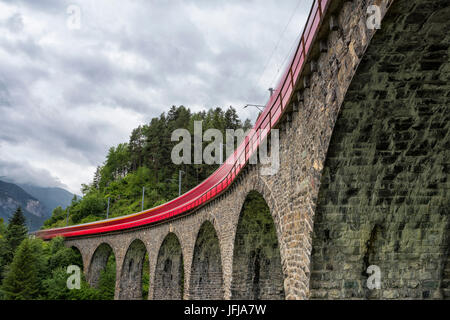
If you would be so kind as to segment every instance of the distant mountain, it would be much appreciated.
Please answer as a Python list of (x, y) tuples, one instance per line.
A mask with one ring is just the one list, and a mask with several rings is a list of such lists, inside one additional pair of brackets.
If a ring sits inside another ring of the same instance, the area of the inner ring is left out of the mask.
[(0, 218), (3, 218), (6, 223), (18, 206), (22, 207), (30, 231), (38, 230), (47, 219), (51, 216), (53, 209), (59, 206), (64, 208), (68, 206), (73, 198), (74, 195), (66, 190), (56, 187), (49, 188), (36, 186), (25, 184), (16, 184), (0, 180)]
[[(28, 193), (40, 201), (49, 210), (47, 213), (48, 217), (50, 217), (54, 208), (60, 206), (64, 208), (71, 204), (74, 194), (71, 193), (64, 189), (56, 187), (48, 188), (34, 186), (26, 184), (16, 184)], [(79, 196), (76, 197), (80, 198)]]
[(2, 181), (0, 181), (0, 218), (3, 218), (7, 222), (18, 206), (22, 207), (25, 218), (30, 231), (34, 231), (38, 229), (48, 217), (48, 209), (37, 199), (15, 184)]

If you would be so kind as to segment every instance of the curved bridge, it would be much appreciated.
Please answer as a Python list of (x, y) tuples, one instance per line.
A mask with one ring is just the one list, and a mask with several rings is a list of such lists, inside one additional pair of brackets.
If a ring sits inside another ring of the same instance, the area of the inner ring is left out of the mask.
[[(352, 0), (315, 0), (296, 52), (276, 91), (255, 124), (255, 130), (234, 153), (235, 161), (228, 161), (196, 188), (164, 205), (128, 216), (64, 228), (39, 231), (37, 235), (45, 239), (64, 235), (67, 246), (74, 246), (81, 252), (88, 281), (95, 286), (112, 252), (117, 263), (115, 299), (141, 299), (143, 259), (148, 256), (150, 280), (149, 299), (231, 299), (450, 298), (449, 223), (450, 121), (449, 49), (450, 9), (446, 0)], [(279, 129), (280, 168), (275, 175), (261, 175), (262, 166), (247, 163), (262, 141), (273, 134), (273, 129)], [(379, 289), (369, 289), (367, 267), (376, 265), (381, 272)], [(265, 203), (254, 216), (245, 209), (257, 198), (263, 198)], [(370, 29), (378, 9), (380, 14), (381, 29)]]

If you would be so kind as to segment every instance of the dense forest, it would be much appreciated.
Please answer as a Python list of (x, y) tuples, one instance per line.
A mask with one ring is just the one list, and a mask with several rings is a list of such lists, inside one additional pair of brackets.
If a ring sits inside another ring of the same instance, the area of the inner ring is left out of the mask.
[(47, 300), (100, 300), (113, 299), (114, 295), (115, 275), (115, 264), (109, 261), (106, 269), (102, 272), (98, 288), (93, 288), (88, 285), (81, 271), (80, 290), (69, 290), (67, 283), (68, 276), (67, 267), (71, 265), (79, 266), (82, 272), (82, 260), (79, 252), (70, 248), (65, 247), (62, 238), (55, 238), (48, 242), (38, 239), (28, 237), (28, 232), (22, 210), (20, 206), (10, 218), (7, 225), (0, 218), (0, 300), (30, 300), (34, 299)]
[[(142, 191), (145, 186), (144, 208), (147, 209), (166, 202), (178, 196), (178, 180), (179, 170), (183, 171), (181, 187), (182, 193), (192, 188), (201, 182), (217, 169), (218, 165), (198, 164), (190, 164), (174, 165), (171, 160), (171, 151), (178, 141), (171, 141), (172, 132), (177, 129), (187, 129), (191, 134), (193, 146), (194, 128), (194, 121), (202, 121), (203, 132), (211, 128), (219, 129), (225, 138), (225, 129), (242, 129), (247, 130), (251, 128), (251, 123), (248, 119), (243, 122), (239, 119), (235, 109), (230, 107), (225, 111), (219, 108), (193, 113), (187, 108), (183, 106), (177, 107), (173, 106), (167, 114), (163, 113), (157, 118), (153, 118), (150, 123), (138, 127), (133, 130), (127, 143), (122, 143), (110, 149), (103, 164), (98, 166), (91, 183), (82, 185), (82, 199), (74, 198), (70, 206), (65, 209), (59, 207), (54, 210), (51, 218), (44, 223), (44, 228), (60, 227), (68, 225), (90, 222), (106, 218), (106, 212), (108, 197), (110, 202), (109, 218), (133, 213), (141, 211)], [(203, 141), (204, 145), (211, 143)]]
[[(51, 218), (46, 221), (43, 228), (49, 228), (94, 221), (105, 218), (108, 199), (110, 199), (109, 217), (119, 216), (141, 211), (142, 188), (145, 187), (145, 199), (144, 208), (151, 208), (178, 196), (178, 171), (183, 169), (182, 192), (187, 191), (202, 181), (217, 169), (218, 165), (196, 164), (174, 165), (171, 160), (171, 150), (179, 141), (171, 141), (172, 132), (176, 129), (187, 129), (194, 136), (194, 121), (202, 121), (203, 132), (210, 128), (219, 129), (225, 137), (225, 129), (251, 129), (251, 124), (249, 120), (242, 122), (237, 115), (236, 110), (231, 107), (224, 111), (219, 108), (193, 113), (183, 106), (177, 107), (173, 106), (168, 113), (152, 119), (150, 123), (139, 127), (133, 130), (128, 142), (110, 148), (103, 164), (98, 167), (91, 183), (82, 185), (83, 198), (79, 199), (75, 197), (67, 208), (58, 207), (54, 209)], [(19, 206), (7, 223), (0, 218), (0, 300), (59, 299), (88, 300), (114, 299), (116, 268), (114, 254), (110, 256), (106, 267), (102, 272), (97, 289), (90, 287), (82, 274), (80, 290), (69, 290), (67, 286), (68, 275), (67, 266), (72, 265), (83, 266), (81, 255), (77, 250), (65, 247), (62, 238), (55, 238), (47, 242), (29, 236), (23, 211)], [(148, 257), (143, 268), (142, 295), (145, 300), (148, 294), (149, 274)]]

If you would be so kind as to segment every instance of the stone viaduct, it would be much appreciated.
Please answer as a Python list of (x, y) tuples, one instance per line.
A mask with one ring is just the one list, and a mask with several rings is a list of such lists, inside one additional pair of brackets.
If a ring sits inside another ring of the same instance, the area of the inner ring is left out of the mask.
[[(80, 250), (87, 280), (95, 286), (110, 254), (114, 253), (117, 265), (115, 299), (141, 299), (142, 267), (147, 256), (150, 275), (148, 299), (405, 299), (450, 298), (449, 225), (450, 124), (449, 81), (450, 6), (446, 0), (361, 0), (345, 1), (335, 0), (332, 4), (316, 38), (305, 69), (297, 86), (295, 99), (280, 125), (280, 170), (273, 176), (261, 176), (259, 165), (250, 165), (226, 193), (193, 213), (168, 222), (122, 232), (66, 239), (66, 245)], [(382, 18), (380, 29), (370, 29), (366, 26), (369, 5), (379, 5)], [(381, 289), (367, 289), (368, 265), (377, 265), (381, 272)], [(256, 217), (246, 213), (246, 206), (260, 196), (267, 204)]]

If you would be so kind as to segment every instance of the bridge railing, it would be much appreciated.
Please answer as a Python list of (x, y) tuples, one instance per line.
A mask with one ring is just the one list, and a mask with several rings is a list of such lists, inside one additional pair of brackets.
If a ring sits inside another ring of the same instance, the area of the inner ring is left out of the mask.
[(57, 236), (71, 237), (122, 230), (160, 222), (192, 211), (204, 205), (225, 192), (236, 179), (241, 171), (248, 163), (253, 154), (257, 151), (261, 143), (277, 125), (292, 99), (297, 82), (301, 73), (305, 66), (306, 60), (320, 25), (331, 0), (315, 0), (313, 4), (295, 52), (288, 67), (281, 78), (274, 92), (267, 103), (262, 113), (257, 119), (253, 128), (234, 152), (213, 174), (200, 184), (179, 197), (157, 207), (137, 213), (121, 217), (61, 228), (42, 230), (35, 233), (39, 237), (47, 239)]

